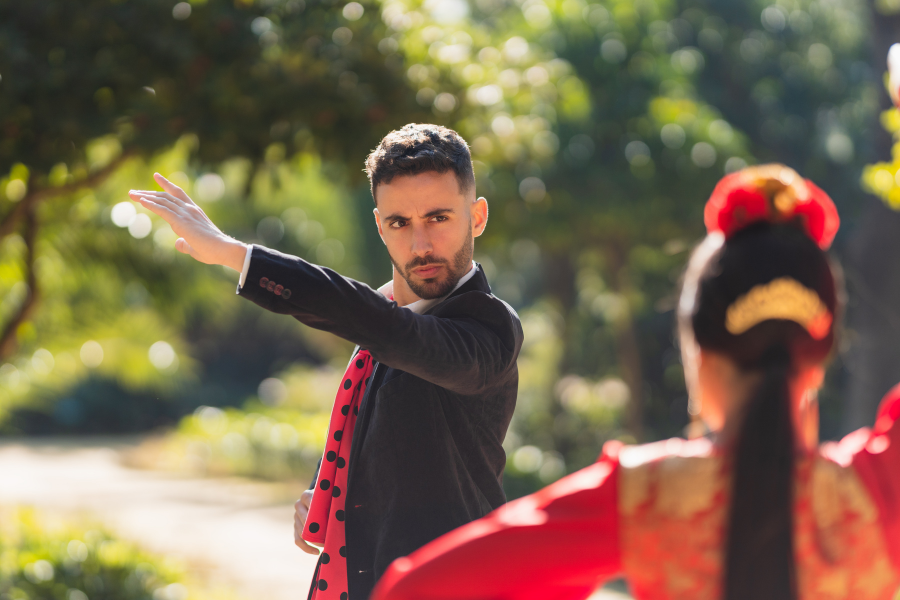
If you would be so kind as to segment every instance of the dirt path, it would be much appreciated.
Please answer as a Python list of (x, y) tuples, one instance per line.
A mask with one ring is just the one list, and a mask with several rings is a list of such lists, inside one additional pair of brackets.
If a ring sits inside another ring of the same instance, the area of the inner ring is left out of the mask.
[[(105, 524), (122, 536), (158, 553), (177, 557), (203, 570), (215, 585), (232, 587), (246, 600), (303, 600), (317, 560), (293, 546), (292, 521), (293, 507), (282, 486), (241, 480), (196, 479), (165, 473), (132, 469), (122, 465), (122, 453), (133, 447), (139, 439), (88, 438), (0, 442), (0, 504), (26, 504), (45, 510), (84, 514)], [(591, 600), (621, 600), (629, 597), (612, 591), (603, 591), (594, 595)]]

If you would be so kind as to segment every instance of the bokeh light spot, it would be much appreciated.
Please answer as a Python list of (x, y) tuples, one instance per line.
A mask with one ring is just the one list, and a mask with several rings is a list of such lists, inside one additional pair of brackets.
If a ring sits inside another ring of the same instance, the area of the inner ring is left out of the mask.
[(148, 215), (142, 213), (136, 215), (131, 221), (128, 226), (129, 233), (136, 239), (142, 239), (148, 236), (152, 230), (152, 221)]
[(695, 165), (702, 168), (707, 168), (713, 166), (717, 159), (717, 153), (715, 149), (711, 144), (704, 142), (699, 142), (692, 147), (691, 154), (691, 158)]
[(608, 39), (601, 44), (601, 57), (607, 62), (613, 64), (618, 64), (624, 61), (627, 56), (627, 49), (625, 45), (621, 40), (615, 39)]
[(340, 27), (335, 30), (332, 35), (332, 41), (339, 46), (345, 46), (349, 44), (352, 40), (353, 36), (353, 32), (349, 28), (345, 27)]
[(172, 12), (172, 16), (177, 20), (185, 20), (190, 17), (192, 10), (190, 3), (186, 2), (178, 2), (173, 8)]
[(223, 178), (215, 173), (207, 173), (198, 178), (195, 185), (197, 198), (202, 201), (209, 202), (214, 202), (222, 198), (225, 192), (225, 184)]
[(457, 101), (454, 95), (445, 92), (437, 95), (434, 100), (434, 108), (440, 112), (448, 113), (454, 110), (457, 104)]
[(266, 404), (272, 406), (280, 405), (287, 397), (288, 390), (285, 384), (279, 378), (271, 377), (263, 380), (258, 387), (258, 395), (261, 401)]
[(151, 364), (159, 370), (165, 370), (171, 367), (175, 362), (177, 358), (176, 352), (170, 344), (164, 341), (158, 341), (149, 347), (148, 356)]
[(670, 123), (663, 126), (660, 131), (661, 140), (666, 147), (673, 149), (680, 148), (685, 144), (686, 136), (684, 129), (680, 126), (674, 123)]
[(356, 2), (350, 2), (342, 9), (342, 14), (346, 20), (353, 21), (357, 21), (363, 16), (364, 12), (364, 7), (360, 3)]
[(97, 342), (93, 340), (89, 340), (82, 345), (79, 355), (84, 365), (89, 368), (96, 368), (103, 362), (104, 354), (102, 346)]
[(546, 195), (546, 187), (543, 181), (537, 177), (528, 177), (523, 179), (519, 185), (519, 191), (522, 198), (529, 203), (537, 203), (544, 199)]
[(114, 224), (119, 227), (128, 227), (137, 214), (135, 206), (132, 202), (128, 201), (126, 202), (120, 202), (113, 207), (111, 213), (111, 219)]
[(541, 450), (535, 446), (527, 445), (518, 449), (513, 455), (513, 464), (518, 471), (525, 473), (532, 473), (538, 471), (541, 467), (543, 463), (543, 454)]
[(5, 192), (6, 198), (13, 202), (18, 202), (25, 196), (27, 189), (25, 182), (19, 179), (13, 179), (6, 184)]

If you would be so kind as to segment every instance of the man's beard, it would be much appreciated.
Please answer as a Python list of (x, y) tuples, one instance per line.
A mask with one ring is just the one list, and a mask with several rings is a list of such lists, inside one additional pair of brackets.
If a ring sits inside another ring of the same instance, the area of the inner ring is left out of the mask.
[[(456, 252), (451, 260), (434, 257), (417, 257), (407, 263), (402, 269), (391, 255), (391, 261), (415, 295), (422, 299), (436, 299), (448, 295), (471, 267), (473, 252), (473, 237), (471, 227), (469, 227), (467, 236), (461, 248)], [(411, 280), (411, 269), (438, 264), (445, 265), (448, 276), (442, 281), (438, 281), (437, 278), (423, 279), (417, 281)]]

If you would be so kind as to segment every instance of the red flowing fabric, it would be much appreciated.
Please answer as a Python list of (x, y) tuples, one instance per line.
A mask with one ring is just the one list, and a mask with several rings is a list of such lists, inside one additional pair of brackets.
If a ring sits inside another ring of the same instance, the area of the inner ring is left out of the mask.
[(315, 600), (347, 600), (348, 594), (345, 531), (345, 502), (351, 445), (360, 402), (365, 393), (374, 365), (372, 358), (368, 351), (362, 349), (353, 359), (347, 369), (336, 397), (330, 420), (326, 445), (302, 537), (308, 542), (324, 545), (311, 596)]

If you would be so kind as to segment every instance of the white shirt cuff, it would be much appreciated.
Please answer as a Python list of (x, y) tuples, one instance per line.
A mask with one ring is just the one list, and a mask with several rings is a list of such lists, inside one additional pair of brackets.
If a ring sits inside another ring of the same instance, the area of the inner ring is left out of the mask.
[(239, 285), (239, 289), (244, 286), (249, 269), (251, 260), (253, 245), (248, 245), (247, 251), (245, 257), (242, 270), (240, 276)]

